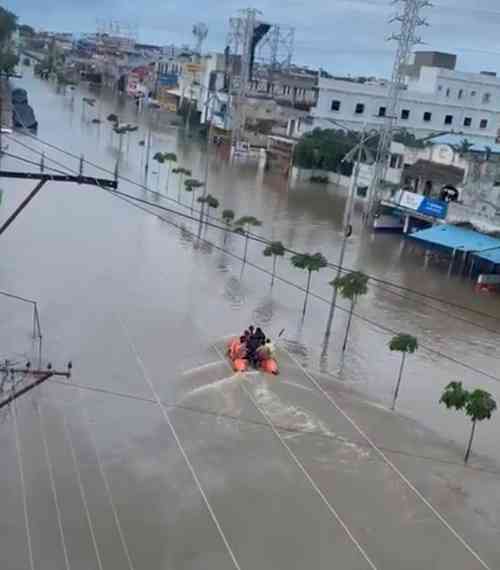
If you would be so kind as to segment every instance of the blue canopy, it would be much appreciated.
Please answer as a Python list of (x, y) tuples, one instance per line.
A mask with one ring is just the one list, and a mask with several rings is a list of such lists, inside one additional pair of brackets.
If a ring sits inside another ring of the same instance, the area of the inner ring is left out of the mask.
[(500, 239), (469, 229), (459, 227), (452, 225), (438, 225), (427, 229), (416, 232), (409, 236), (413, 239), (448, 249), (461, 251), (475, 254), (477, 257), (496, 264), (500, 264)]

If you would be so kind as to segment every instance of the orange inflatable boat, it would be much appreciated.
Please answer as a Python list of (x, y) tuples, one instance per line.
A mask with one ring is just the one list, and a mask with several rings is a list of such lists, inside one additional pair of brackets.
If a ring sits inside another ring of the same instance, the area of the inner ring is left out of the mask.
[[(228, 348), (227, 352), (228, 356), (231, 361), (234, 372), (244, 372), (248, 370), (249, 364), (247, 360), (242, 358), (238, 355), (240, 344), (238, 338), (234, 338), (229, 341), (227, 346)], [(264, 372), (275, 375), (279, 374), (278, 364), (274, 358), (269, 358), (261, 361), (259, 364), (259, 369)]]

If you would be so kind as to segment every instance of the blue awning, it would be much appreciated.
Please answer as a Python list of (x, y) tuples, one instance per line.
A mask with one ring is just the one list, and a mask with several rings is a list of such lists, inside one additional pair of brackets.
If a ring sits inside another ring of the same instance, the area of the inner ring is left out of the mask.
[(482, 259), (496, 264), (500, 264), (500, 239), (469, 229), (459, 227), (452, 225), (440, 225), (413, 233), (409, 237), (416, 240), (451, 250), (456, 250), (471, 253)]

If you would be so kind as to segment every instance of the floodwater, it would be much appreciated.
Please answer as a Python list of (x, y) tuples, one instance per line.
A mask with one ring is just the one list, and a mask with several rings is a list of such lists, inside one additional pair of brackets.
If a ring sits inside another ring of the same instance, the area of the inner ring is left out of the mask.
[[(330, 344), (322, 349), (329, 304), (311, 296), (305, 317), (301, 316), (304, 292), (278, 279), (271, 289), (269, 276), (254, 265), (270, 270), (273, 262), (262, 255), (263, 244), (249, 242), (247, 265), (241, 263), (245, 240), (234, 234), (226, 240), (217, 228), (204, 228), (204, 241), (196, 241), (197, 222), (157, 210), (171, 225), (95, 187), (50, 182), (1, 238), (0, 289), (38, 301), (43, 335), (43, 358), (59, 369), (74, 361), (73, 387), (52, 383), (19, 400), (2, 418), (0, 444), (3, 454), (0, 487), (7, 503), (0, 514), (0, 552), (10, 552), (2, 567), (13, 569), (218, 568), (331, 568), (334, 555), (340, 568), (499, 568), (498, 543), (500, 508), (491, 498), (498, 494), (498, 417), (478, 426), (470, 470), (459, 465), (470, 426), (463, 416), (447, 412), (437, 404), (444, 385), (453, 380), (488, 390), (500, 400), (500, 367), (496, 349), (500, 332), (500, 300), (474, 294), (471, 283), (425, 262), (396, 236), (364, 232), (357, 217), (344, 264), (411, 289), (475, 309), (475, 314), (399, 290), (372, 286), (355, 311), (372, 323), (354, 318), (346, 355), (340, 355), (347, 314), (337, 309)], [(228, 163), (216, 148), (209, 155), (209, 192), (238, 216), (253, 215), (263, 222), (256, 232), (298, 251), (321, 252), (334, 263), (339, 255), (345, 191), (302, 183), (290, 188), (278, 173), (268, 173), (251, 164)], [(122, 142), (121, 175), (143, 181), (145, 118), (125, 102), (103, 96), (91, 107), (82, 103), (82, 92), (67, 95), (28, 75), (19, 83), (26, 87), (40, 124), (38, 137), (114, 171), (119, 143), (105, 119), (111, 111), (141, 128)], [(220, 356), (220, 340), (243, 329), (253, 321), (274, 337), (282, 330), (282, 376), (272, 381), (253, 374), (243, 381), (232, 376)], [(1, 298), (0, 357), (21, 360), (32, 355), (30, 306)], [(195, 178), (204, 178), (206, 154), (202, 144), (154, 116), (153, 151), (177, 152), (178, 164), (191, 169)], [(416, 335), (422, 347), (407, 362), (396, 415), (387, 413), (400, 360), (386, 348), (391, 335), (377, 326)], [(80, 161), (18, 133), (4, 142), (11, 153), (39, 163), (43, 150), (47, 169), (52, 158), (76, 172)], [(34, 182), (4, 179), (0, 221), (27, 195)], [(163, 167), (151, 162), (148, 186), (173, 199), (178, 195), (178, 179)], [(180, 191), (185, 208), (122, 180), (119, 190), (189, 215), (190, 194)], [(321, 396), (285, 349), (357, 419), (354, 426)], [(325, 269), (312, 276), (312, 291), (329, 300), (334, 272)], [(279, 278), (304, 286), (307, 277), (285, 258), (278, 262)], [(37, 169), (5, 155), (2, 169)], [(84, 175), (112, 176), (85, 165)], [(423, 496), (444, 516), (451, 529), (430, 509)]]

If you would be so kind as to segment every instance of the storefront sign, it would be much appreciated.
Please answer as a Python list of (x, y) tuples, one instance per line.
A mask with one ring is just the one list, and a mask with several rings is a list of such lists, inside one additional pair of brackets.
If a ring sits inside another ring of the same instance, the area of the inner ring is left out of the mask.
[(165, 73), (159, 75), (159, 85), (163, 87), (168, 87), (173, 88), (177, 86), (178, 84), (178, 74), (174, 73)]
[(448, 204), (442, 201), (426, 197), (422, 195), (406, 191), (401, 191), (399, 198), (399, 204), (400, 206), (417, 212), (421, 214), (440, 219), (445, 219), (448, 211)]

